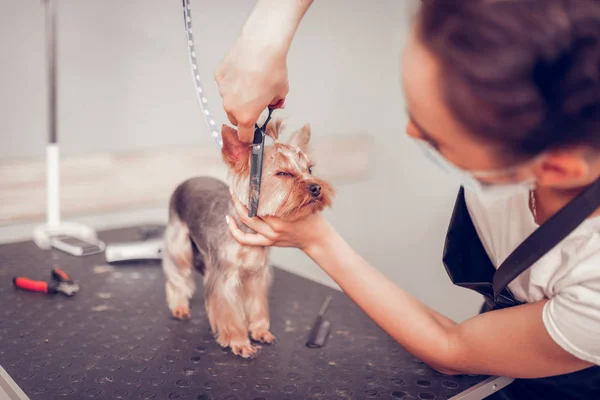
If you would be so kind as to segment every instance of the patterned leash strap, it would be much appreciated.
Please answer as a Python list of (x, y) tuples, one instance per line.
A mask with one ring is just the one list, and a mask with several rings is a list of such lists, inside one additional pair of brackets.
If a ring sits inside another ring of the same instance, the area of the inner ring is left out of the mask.
[(221, 134), (211, 113), (208, 107), (208, 102), (203, 90), (198, 69), (196, 53), (193, 38), (192, 21), (190, 5), (190, 0), (182, 0), (185, 24), (186, 36), (188, 47), (189, 58), (191, 66), (191, 70), (196, 90), (196, 94), (211, 136), (218, 147), (221, 148), (223, 144)]

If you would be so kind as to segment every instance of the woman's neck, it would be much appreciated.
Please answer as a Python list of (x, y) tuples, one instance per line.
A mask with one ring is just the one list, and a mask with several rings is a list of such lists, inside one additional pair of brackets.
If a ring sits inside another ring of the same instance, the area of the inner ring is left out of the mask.
[[(562, 190), (545, 187), (537, 187), (534, 192), (535, 200), (535, 211), (536, 222), (541, 225), (587, 188), (587, 186), (569, 190)], [(588, 218), (600, 216), (600, 208), (599, 208)]]

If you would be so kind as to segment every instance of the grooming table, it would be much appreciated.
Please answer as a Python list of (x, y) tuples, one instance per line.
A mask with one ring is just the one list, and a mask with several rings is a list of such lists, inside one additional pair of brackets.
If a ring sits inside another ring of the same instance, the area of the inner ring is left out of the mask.
[[(358, 399), (381, 398), (412, 399), (447, 399), (482, 385), (489, 377), (477, 376), (447, 376), (437, 373), (409, 354), (377, 326), (344, 294), (276, 268), (270, 299), (272, 330), (279, 340), (275, 346), (264, 346), (256, 360), (244, 360), (219, 347), (212, 338), (204, 309), (201, 282), (191, 305), (192, 320), (175, 321), (166, 306), (163, 274), (159, 263), (131, 263), (108, 267), (102, 254), (83, 257), (74, 257), (56, 250), (41, 251), (31, 242), (0, 245), (0, 364), (31, 399), (228, 399)], [(52, 267), (64, 268), (82, 288), (73, 298), (20, 291), (12, 287), (12, 276), (19, 275), (46, 280)], [(330, 339), (322, 349), (309, 349), (305, 345), (311, 325), (324, 299), (329, 293), (334, 297), (325, 318), (332, 323)], [(108, 243), (140, 240), (139, 228), (129, 228), (99, 233), (100, 238)]]

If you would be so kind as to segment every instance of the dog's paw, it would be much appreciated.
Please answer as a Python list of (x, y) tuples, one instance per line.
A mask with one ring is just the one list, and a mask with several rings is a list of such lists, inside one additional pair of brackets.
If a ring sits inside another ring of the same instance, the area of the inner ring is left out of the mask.
[(260, 332), (253, 332), (252, 331), (251, 336), (254, 341), (260, 342), (266, 344), (275, 344), (276, 342), (276, 338), (271, 332), (267, 331), (262, 331)]
[(244, 358), (255, 358), (258, 354), (258, 347), (254, 346), (249, 342), (235, 343), (231, 343), (230, 346), (232, 351), (234, 355), (240, 356)]
[(223, 348), (225, 348), (229, 347), (229, 340), (224, 338), (222, 335), (215, 334), (213, 330), (213, 334), (215, 337), (216, 342)]
[(175, 307), (173, 311), (172, 312), (174, 317), (177, 319), (181, 320), (185, 320), (190, 319), (191, 315), (190, 316), (189, 306), (181, 305), (176, 307)]

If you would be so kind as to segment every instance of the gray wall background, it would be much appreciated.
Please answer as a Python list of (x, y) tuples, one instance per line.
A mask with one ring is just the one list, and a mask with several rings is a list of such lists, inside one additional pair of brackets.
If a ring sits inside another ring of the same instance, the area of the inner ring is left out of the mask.
[[(443, 240), (457, 188), (416, 150), (403, 134), (406, 117), (400, 83), (400, 53), (416, 2), (391, 0), (361, 1), (328, 0), (315, 2), (300, 26), (289, 56), (291, 90), (286, 111), (293, 123), (310, 122), (315, 136), (368, 133), (374, 138), (374, 163), (369, 180), (338, 186), (338, 197), (328, 217), (350, 243), (387, 276), (431, 306), (460, 321), (476, 313), (480, 297), (451, 285), (440, 261)], [(187, 57), (180, 1), (141, 0), (119, 1), (60, 0), (59, 28), (60, 74), (60, 138), (62, 154), (69, 155), (190, 144), (212, 146), (194, 94)], [(43, 155), (46, 135), (43, 10), (39, 1), (0, 1), (0, 160)], [(219, 123), (226, 121), (212, 76), (215, 67), (235, 40), (255, 0), (192, 0), (194, 29), (202, 79), (211, 107)], [(316, 266), (297, 250), (275, 250), (273, 262), (291, 271), (330, 285), (332, 281)], [(142, 210), (131, 210), (109, 215), (78, 217), (99, 228), (165, 218), (165, 208)], [(30, 231), (28, 226), (0, 227), (0, 239)]]

